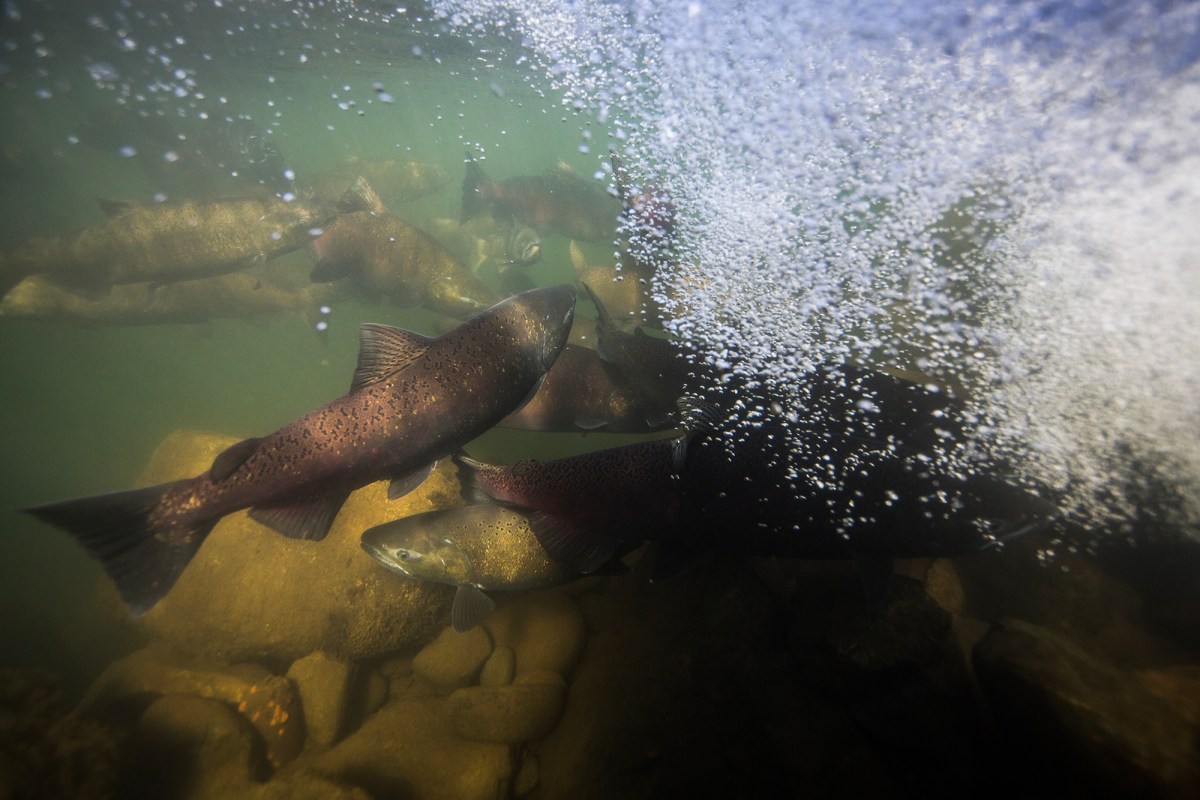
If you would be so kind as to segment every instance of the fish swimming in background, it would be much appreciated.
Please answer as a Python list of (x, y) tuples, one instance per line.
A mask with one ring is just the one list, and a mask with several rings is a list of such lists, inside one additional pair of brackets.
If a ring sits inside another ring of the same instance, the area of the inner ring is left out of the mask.
[(314, 230), (329, 222), (337, 212), (333, 206), (275, 199), (233, 199), (202, 203), (190, 202), (138, 205), (114, 201), (101, 201), (110, 218), (107, 222), (68, 234), (35, 237), (14, 249), (0, 252), (0, 293), (5, 293), (28, 275), (44, 274), (67, 286), (95, 290), (118, 284), (145, 282), (165, 283), (235, 272), (299, 248), (312, 240)]
[(390, 159), (372, 159), (354, 157), (316, 175), (312, 182), (312, 190), (317, 197), (337, 198), (341, 192), (357, 178), (362, 177), (376, 190), (387, 205), (394, 206), (423, 197), (443, 189), (450, 181), (450, 173), (439, 165), (415, 161), (402, 161)]
[(467, 631), (495, 610), (495, 602), (486, 592), (524, 590), (560, 585), (582, 576), (564, 563), (550, 559), (538, 541), (525, 516), (508, 508), (489, 504), (437, 510), (406, 517), (371, 528), (362, 533), (362, 548), (384, 566), (414, 579), (457, 586), (452, 608), (452, 624), (457, 631)]
[(571, 240), (568, 250), (576, 281), (587, 284), (592, 295), (601, 300), (612, 316), (623, 323), (661, 325), (661, 310), (652, 293), (651, 277), (624, 266), (611, 263), (589, 264), (582, 250), (576, 242)]
[(385, 298), (401, 307), (421, 305), (440, 313), (460, 319), (468, 318), (498, 301), (499, 297), (433, 237), (402, 219), (386, 212), (382, 202), (368, 182), (360, 177), (351, 189), (366, 210), (341, 214), (311, 244), (316, 263), (310, 278), (315, 282), (330, 282), (345, 279), (358, 291), (371, 299)]
[(616, 366), (603, 360), (596, 351), (590, 348), (567, 344), (535, 394), (525, 405), (500, 422), (502, 427), (551, 432), (572, 432), (597, 430), (612, 433), (648, 433), (671, 424), (676, 410), (674, 404), (662, 406), (632, 385)]
[(507, 262), (509, 266), (526, 267), (538, 262), (542, 256), (542, 247), (540, 238), (535, 230), (527, 226), (514, 226), (507, 240), (506, 250)]
[(291, 289), (243, 272), (162, 285), (147, 283), (124, 284), (112, 287), (106, 294), (95, 297), (76, 294), (43, 276), (30, 276), (15, 286), (0, 301), (0, 317), (63, 322), (81, 327), (128, 326), (167, 324), (203, 324), (215, 319), (261, 320), (287, 314), (300, 315), (314, 328), (324, 318), (321, 309), (333, 296), (330, 286), (317, 284)]
[(622, 202), (598, 182), (582, 178), (566, 168), (558, 167), (540, 176), (515, 176), (500, 182), (492, 181), (475, 160), (469, 160), (463, 187), (461, 220), (465, 222), (481, 214), (489, 213), (499, 222), (527, 225), (544, 234), (556, 234), (589, 242), (613, 244), (616, 237), (618, 219), (622, 210)]
[(167, 593), (221, 516), (249, 507), (252, 518), (290, 538), (322, 540), (350, 492), (373, 481), (392, 479), (391, 496), (400, 496), (422, 481), (434, 463), (492, 427), (526, 398), (553, 363), (570, 333), (576, 295), (572, 285), (557, 285), (509, 298), (436, 339), (379, 324), (361, 326), (359, 357), (350, 392), (266, 436), (244, 440), (223, 451), (203, 475), (146, 488), (59, 502), (29, 509), (29, 513), (72, 534), (103, 565), (135, 616), (147, 610)]

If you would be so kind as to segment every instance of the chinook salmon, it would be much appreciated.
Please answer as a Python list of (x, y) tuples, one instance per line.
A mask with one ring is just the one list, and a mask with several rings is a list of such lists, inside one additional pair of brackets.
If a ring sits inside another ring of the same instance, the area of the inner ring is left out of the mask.
[(414, 579), (457, 586), (451, 614), (453, 627), (460, 632), (470, 629), (495, 610), (495, 602), (485, 592), (525, 590), (559, 585), (580, 577), (580, 573), (561, 562), (550, 559), (538, 541), (525, 516), (515, 511), (495, 505), (476, 505), (428, 512), (406, 517), (371, 528), (362, 534), (361, 545), (366, 552), (387, 568)]
[(28, 275), (45, 274), (64, 284), (94, 289), (119, 284), (143, 282), (165, 283), (235, 272), (298, 248), (309, 242), (314, 231), (336, 215), (335, 207), (271, 199), (233, 199), (220, 201), (141, 205), (106, 200), (101, 204), (110, 217), (107, 222), (64, 235), (32, 238), (17, 248), (0, 253), (0, 293), (5, 293)]
[(392, 479), (391, 493), (398, 497), (426, 475), (434, 462), (486, 431), (523, 401), (555, 360), (570, 332), (576, 293), (571, 285), (558, 285), (511, 297), (440, 337), (430, 338), (384, 325), (366, 324), (361, 327), (360, 353), (350, 392), (264, 437), (247, 439), (219, 454), (205, 474), (152, 487), (66, 501), (29, 509), (31, 514), (70, 533), (101, 562), (135, 615), (148, 610), (169, 590), (221, 516), (249, 507), (253, 519), (291, 538), (322, 540), (351, 490), (380, 479)]
[(550, 556), (586, 572), (643, 538), (659, 542), (660, 572), (707, 548), (745, 555), (817, 559), (854, 559), (860, 568), (868, 601), (875, 604), (887, 596), (894, 558), (953, 557), (996, 548), (1004, 542), (1042, 530), (1057, 513), (1053, 504), (997, 475), (952, 466), (948, 455), (963, 438), (957, 402), (927, 387), (860, 367), (845, 365), (815, 371), (800, 388), (800, 412), (791, 412), (758, 381), (735, 376), (689, 397), (684, 436), (542, 462), (529, 460), (510, 466), (485, 464), (460, 456), (470, 486), (488, 499), (530, 511), (530, 523)]
[(30, 276), (19, 283), (0, 300), (0, 317), (56, 321), (84, 327), (206, 323), (215, 319), (260, 320), (291, 313), (302, 316), (310, 326), (317, 327), (324, 316), (320, 309), (332, 296), (331, 288), (320, 284), (291, 289), (246, 273), (229, 274), (163, 285), (140, 283), (115, 286), (100, 297), (79, 295), (42, 276)]
[(497, 295), (433, 237), (402, 219), (386, 212), (379, 197), (365, 180), (360, 178), (351, 189), (369, 209), (341, 215), (311, 244), (316, 263), (310, 278), (318, 283), (346, 279), (361, 292), (372, 298), (385, 297), (399, 306), (421, 305), (443, 314), (460, 319), (468, 318), (497, 301)]
[(475, 160), (467, 162), (467, 171), (463, 187), (461, 220), (465, 221), (488, 212), (498, 221), (510, 224), (522, 223), (544, 234), (556, 234), (589, 242), (612, 243), (616, 237), (618, 219), (622, 212), (622, 203), (600, 183), (582, 178), (565, 168), (555, 168), (539, 176), (515, 176), (500, 182), (492, 181)]

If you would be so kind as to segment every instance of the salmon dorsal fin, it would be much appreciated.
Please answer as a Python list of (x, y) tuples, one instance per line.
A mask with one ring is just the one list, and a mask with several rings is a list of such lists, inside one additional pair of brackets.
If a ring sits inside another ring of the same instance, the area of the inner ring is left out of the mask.
[(345, 213), (350, 213), (358, 211), (366, 211), (376, 214), (386, 213), (386, 207), (377, 193), (364, 176), (359, 176), (354, 182), (343, 194), (338, 202), (338, 211)]
[(116, 218), (128, 213), (137, 207), (137, 204), (133, 202), (109, 198), (97, 198), (97, 202), (102, 212), (110, 219)]
[(363, 323), (360, 327), (360, 347), (358, 363), (351, 385), (351, 393), (384, 379), (395, 372), (407, 366), (425, 354), (433, 339), (413, 332), (378, 323)]

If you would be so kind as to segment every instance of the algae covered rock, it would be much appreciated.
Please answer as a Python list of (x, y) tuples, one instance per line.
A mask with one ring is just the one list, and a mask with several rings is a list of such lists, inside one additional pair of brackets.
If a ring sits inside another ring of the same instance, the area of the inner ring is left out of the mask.
[(448, 697), (450, 725), (453, 731), (461, 737), (478, 741), (517, 744), (542, 737), (552, 729), (561, 715), (566, 692), (566, 683), (558, 673), (544, 670), (520, 674), (512, 684), (501, 686), (476, 686), (459, 689)]
[(504, 646), (498, 646), (492, 653), (481, 669), (479, 680), (481, 686), (504, 686), (512, 682), (515, 672), (515, 654), (511, 647)]
[[(365, 659), (425, 642), (441, 627), (452, 593), (449, 587), (409, 580), (383, 569), (360, 549), (360, 534), (367, 528), (399, 517), (459, 503), (459, 489), (453, 465), (443, 465), (416, 491), (394, 502), (387, 499), (385, 481), (367, 486), (351, 494), (324, 541), (291, 540), (251, 520), (244, 510), (227, 516), (219, 522), (169, 594), (141, 619), (146, 628), (183, 652), (220, 661), (263, 659), (289, 662), (319, 650), (342, 659)], [(230, 437), (192, 431), (177, 431), (166, 438), (152, 458), (141, 482), (148, 484), (197, 475), (208, 469), (214, 456), (237, 440)]]
[(1169, 683), (1160, 675), (1152, 678), (1119, 669), (1055, 631), (1022, 621), (1006, 620), (996, 626), (976, 647), (973, 660), (979, 683), (1007, 737), (1024, 751), (1021, 756), (1044, 771), (1051, 792), (1057, 784), (1082, 793), (1095, 792), (1104, 796), (1192, 797), (1200, 783), (1200, 734), (1187, 706), (1178, 707), (1165, 699)]
[(300, 695), (309, 740), (320, 746), (329, 746), (338, 738), (347, 723), (350, 710), (355, 672), (353, 663), (337, 659), (318, 651), (294, 662), (288, 670), (287, 677), (292, 681)]
[(389, 704), (365, 721), (359, 729), (329, 750), (313, 759), (309, 765), (312, 770), (334, 781), (361, 787), (375, 797), (410, 797), (425, 800), (487, 800), (507, 796), (514, 774), (513, 759), (508, 745), (470, 741), (454, 735), (447, 722), (447, 698), (406, 698)]
[(575, 601), (562, 591), (550, 589), (519, 595), (481, 623), (489, 631), (496, 646), (510, 647), (514, 652), (516, 673), (540, 670), (554, 671), (565, 677), (570, 675), (582, 654), (586, 639), (586, 627), (583, 615)]
[(415, 655), (412, 664), (413, 673), (443, 692), (448, 692), (474, 683), (482, 667), (492, 653), (492, 641), (487, 631), (481, 625), (464, 632), (458, 632), (448, 627), (432, 642)]
[(76, 709), (78, 716), (103, 717), (150, 703), (163, 696), (185, 696), (220, 702), (241, 715), (259, 737), (263, 749), (272, 766), (279, 767), (289, 763), (298, 755), (304, 744), (303, 716), (296, 693), (287, 679), (248, 665), (244, 668), (230, 667), (203, 667), (183, 663), (153, 648), (145, 648), (109, 666), (91, 687)]

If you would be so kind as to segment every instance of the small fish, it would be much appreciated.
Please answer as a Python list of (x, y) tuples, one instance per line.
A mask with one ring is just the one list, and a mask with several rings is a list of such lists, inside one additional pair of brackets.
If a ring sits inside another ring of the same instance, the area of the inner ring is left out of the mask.
[(59, 502), (27, 510), (31, 514), (70, 533), (101, 562), (135, 615), (150, 609), (170, 589), (216, 523), (227, 514), (249, 507), (252, 518), (290, 538), (322, 540), (350, 492), (376, 480), (391, 479), (390, 495), (400, 496), (423, 480), (435, 462), (492, 427), (527, 398), (558, 355), (569, 335), (576, 296), (574, 287), (560, 284), (510, 298), (434, 339), (384, 325), (368, 324), (361, 326), (359, 360), (349, 393), (320, 407), (264, 437), (247, 439), (223, 451), (203, 475), (147, 488)]
[(346, 279), (361, 293), (372, 299), (383, 297), (402, 307), (420, 305), (455, 318), (466, 319), (498, 301), (498, 296), (434, 238), (399, 217), (386, 213), (377, 195), (361, 177), (354, 186), (356, 198), (369, 209), (342, 214), (311, 244), (316, 264), (310, 278), (317, 283)]
[(363, 533), (361, 543), (364, 550), (387, 568), (415, 579), (458, 586), (452, 606), (452, 623), (456, 630), (465, 632), (494, 611), (495, 603), (485, 592), (532, 589), (558, 585), (580, 577), (580, 573), (563, 563), (550, 559), (538, 541), (525, 515), (500, 506), (488, 504), (439, 510), (410, 516), (371, 528)]
[(114, 285), (143, 282), (166, 283), (236, 272), (301, 247), (312, 239), (310, 231), (327, 223), (337, 213), (333, 207), (296, 201), (241, 199), (203, 203), (191, 202), (136, 205), (113, 200), (100, 203), (110, 217), (107, 222), (64, 235), (32, 238), (13, 250), (0, 252), (0, 294), (6, 292), (28, 275), (45, 274), (68, 286), (101, 289)]
[(510, 266), (525, 267), (538, 262), (542, 256), (542, 250), (541, 241), (536, 231), (527, 226), (515, 226), (508, 238), (506, 249), (507, 262)]
[(621, 201), (598, 182), (585, 179), (562, 167), (556, 168), (540, 176), (515, 176), (500, 182), (492, 181), (476, 161), (469, 160), (464, 182), (461, 219), (465, 221), (484, 213), (490, 213), (498, 221), (522, 223), (544, 233), (550, 233), (590, 242), (611, 243), (615, 241), (618, 221), (622, 208)]

